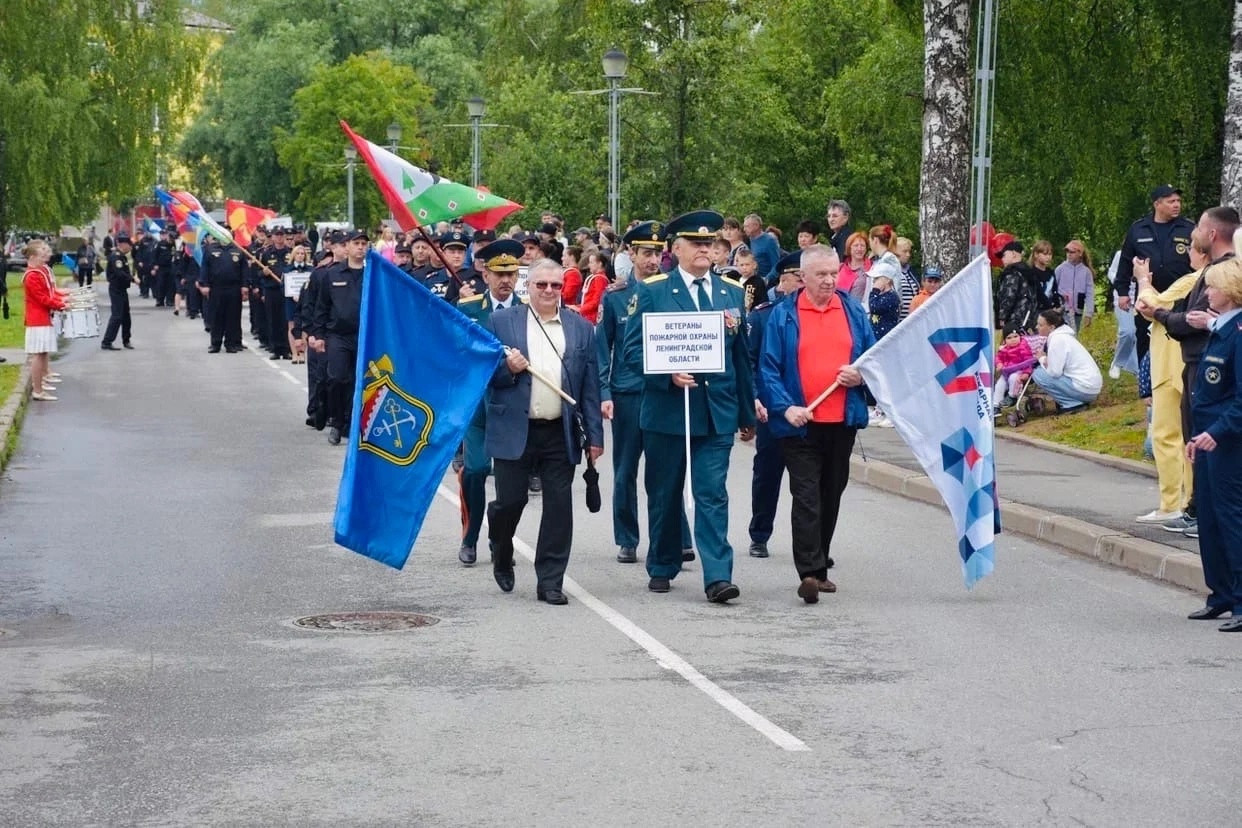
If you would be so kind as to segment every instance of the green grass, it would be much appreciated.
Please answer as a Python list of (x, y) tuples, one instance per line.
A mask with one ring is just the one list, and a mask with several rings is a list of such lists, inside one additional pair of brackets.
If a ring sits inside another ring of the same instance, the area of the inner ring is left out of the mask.
[(1100, 396), (1087, 412), (1059, 417), (1033, 417), (1015, 430), (1021, 433), (1069, 446), (1133, 460), (1142, 460), (1142, 448), (1146, 432), (1146, 408), (1138, 398), (1136, 377), (1124, 372), (1118, 380), (1110, 379), (1107, 374), (1116, 340), (1116, 319), (1113, 314), (1098, 313), (1090, 327), (1080, 333), (1080, 340), (1104, 371), (1104, 385)]
[[(25, 407), (21, 406), (17, 412), (13, 427), (5, 437), (3, 443), (0, 447), (0, 470), (3, 470), (16, 448), (20, 433), (21, 423), (24, 416)], [(12, 391), (16, 388), (20, 371), (20, 366), (11, 364), (0, 365), (0, 403), (7, 400)]]

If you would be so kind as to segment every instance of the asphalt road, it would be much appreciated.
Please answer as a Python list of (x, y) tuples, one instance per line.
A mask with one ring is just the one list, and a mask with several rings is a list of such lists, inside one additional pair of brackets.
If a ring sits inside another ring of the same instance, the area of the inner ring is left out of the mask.
[[(736, 447), (729, 484), (740, 600), (727, 607), (706, 604), (697, 566), (682, 574), (668, 595), (650, 594), (642, 566), (616, 564), (608, 515), (578, 510), (569, 607), (537, 603), (530, 562), (519, 561), (516, 592), (502, 596), (485, 564), (470, 570), (457, 564), (457, 505), (438, 496), (407, 568), (398, 573), (333, 545), (330, 520), (343, 454), (302, 424), (303, 374), (288, 362), (272, 365), (254, 353), (209, 355), (200, 325), (135, 302), (135, 352), (100, 352), (97, 340), (76, 341), (58, 365), (66, 378), (58, 404), (31, 404), (19, 449), (0, 491), (0, 825), (961, 825), (1236, 825), (1241, 804), (1233, 748), (1242, 725), (1242, 639), (1184, 619), (1197, 597), (1012, 536), (1000, 540), (996, 573), (970, 593), (963, 588), (947, 513), (856, 485), (850, 488), (836, 547), (838, 594), (803, 606), (788, 550), (787, 495), (767, 561), (746, 557), (750, 447)], [(316, 612), (412, 610), (440, 618), (435, 626), (379, 635), (301, 630), (290, 622)], [(535, 498), (519, 530), (533, 545), (540, 510)]]

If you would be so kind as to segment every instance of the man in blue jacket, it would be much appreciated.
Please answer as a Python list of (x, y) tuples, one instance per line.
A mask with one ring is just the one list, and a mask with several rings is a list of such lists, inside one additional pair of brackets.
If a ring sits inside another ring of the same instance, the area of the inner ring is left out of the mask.
[(764, 329), (759, 384), (761, 402), (767, 408), (769, 428), (780, 443), (790, 480), (793, 555), (800, 583), (796, 593), (807, 603), (817, 603), (819, 592), (834, 593), (837, 587), (826, 576), (841, 498), (849, 479), (849, 464), (857, 430), (866, 427), (869, 418), (860, 374), (852, 365), (876, 341), (863, 305), (835, 287), (840, 261), (834, 249), (818, 244), (803, 251), (801, 265), (805, 288), (773, 308)]

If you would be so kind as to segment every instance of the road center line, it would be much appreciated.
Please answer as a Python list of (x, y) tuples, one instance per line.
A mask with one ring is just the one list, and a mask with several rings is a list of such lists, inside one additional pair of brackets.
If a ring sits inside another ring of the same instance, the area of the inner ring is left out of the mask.
[[(776, 725), (706, 677), (693, 666), (626, 617), (596, 597), (571, 578), (566, 577), (564, 583), (566, 592), (644, 650), (660, 666), (674, 671), (718, 704), (781, 748), (788, 751), (810, 751), (809, 746), (788, 732)], [(520, 539), (514, 537), (514, 548), (533, 564), (535, 555), (533, 549)], [(459, 507), (458, 495), (440, 484), (437, 493), (455, 508)]]

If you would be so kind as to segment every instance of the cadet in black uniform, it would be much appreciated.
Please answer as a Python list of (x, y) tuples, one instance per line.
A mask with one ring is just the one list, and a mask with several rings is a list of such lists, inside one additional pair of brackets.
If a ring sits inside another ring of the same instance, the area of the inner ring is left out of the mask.
[(346, 261), (335, 264), (324, 276), (324, 282), (316, 299), (314, 328), (323, 335), (316, 344), (327, 359), (327, 385), (326, 389), (328, 440), (333, 446), (340, 443), (342, 433), (348, 433), (352, 409), (364, 265), (369, 240), (365, 231), (353, 230), (348, 235)]
[(175, 250), (174, 239), (175, 229), (168, 227), (161, 232), (161, 237), (154, 247), (152, 255), (151, 280), (151, 291), (155, 301), (155, 307), (172, 307), (175, 299), (175, 283), (173, 268)]
[(144, 234), (137, 246), (133, 249), (134, 269), (140, 289), (140, 298), (146, 298), (150, 295), (152, 267), (154, 259), (155, 241), (149, 236)]
[(398, 269), (412, 277), (414, 276), (414, 268), (411, 258), (411, 247), (403, 241), (398, 241), (394, 249), (394, 257), (393, 262)]
[(211, 320), (210, 328), (211, 338), (210, 353), (220, 353), (222, 343), (227, 353), (235, 353), (243, 349), (241, 335), (241, 312), (242, 294), (247, 270), (243, 255), (235, 245), (221, 246), (217, 244), (212, 244), (204, 249), (201, 283), (206, 287), (205, 294), (210, 302)]
[[(193, 256), (191, 245), (185, 244), (177, 255), (174, 266), (177, 285), (175, 303), (185, 308), (188, 318), (193, 319), (198, 318), (201, 313), (201, 296), (197, 289), (199, 267)], [(175, 309), (174, 314), (179, 316), (179, 311)]]
[(269, 347), (272, 360), (292, 359), (287, 333), (287, 321), (285, 317), (283, 275), (289, 269), (292, 251), (287, 245), (287, 236), (284, 228), (278, 227), (273, 230), (272, 244), (262, 249), (258, 256), (260, 263), (268, 270), (255, 266), (260, 280), (262, 301), (266, 314), (266, 327), (269, 334)]
[[(251, 335), (256, 337), (263, 348), (268, 348), (269, 343), (266, 317), (262, 302), (262, 282), (264, 277), (260, 269), (253, 261), (246, 259), (244, 290), (242, 296), (244, 301), (248, 296), (249, 326)], [(248, 250), (256, 259), (268, 244), (269, 236), (267, 228), (260, 227), (255, 230), (254, 238)]]
[(329, 271), (336, 262), (335, 252), (344, 250), (344, 231), (330, 230), (325, 237), (325, 250), (321, 253), (314, 269), (299, 299), (294, 332), (295, 337), (305, 333), (308, 339), (307, 346), (308, 399), (306, 424), (321, 431), (325, 428), (327, 417), (326, 390), (326, 355), (319, 345), (325, 335), (315, 327), (315, 309)]
[[(1118, 295), (1118, 307), (1125, 312), (1130, 309), (1130, 291), (1133, 273), (1133, 258), (1148, 259), (1153, 288), (1158, 292), (1166, 290), (1174, 281), (1192, 271), (1189, 259), (1189, 250), (1195, 223), (1181, 216), (1181, 190), (1167, 184), (1154, 188), (1150, 195), (1153, 211), (1131, 224), (1123, 243), (1113, 286)], [(1140, 362), (1149, 349), (1150, 336), (1148, 319), (1136, 314), (1135, 320), (1137, 356)]]
[(119, 330), (124, 348), (132, 349), (131, 338), (131, 318), (128, 287), (136, 281), (127, 257), (132, 249), (132, 243), (129, 235), (122, 231), (116, 237), (116, 248), (108, 253), (105, 273), (111, 305), (111, 314), (101, 344), (102, 350), (118, 350), (113, 344)]
[[(469, 239), (461, 230), (450, 230), (437, 240), (445, 259), (455, 273), (462, 273)], [(438, 296), (455, 303), (460, 289), (455, 282), (458, 277), (450, 274), (448, 268), (439, 268), (428, 273), (422, 280), (423, 286)]]

